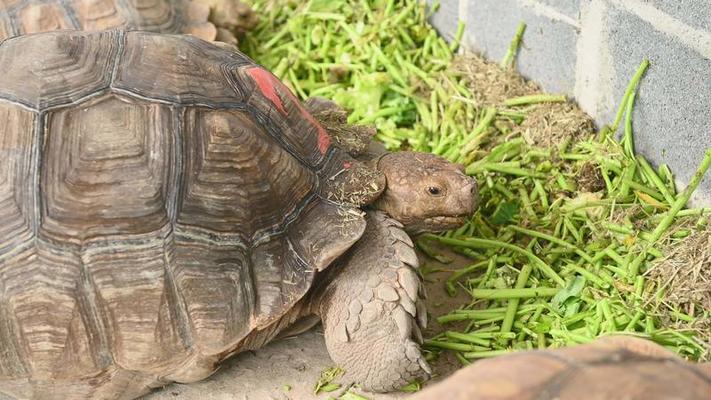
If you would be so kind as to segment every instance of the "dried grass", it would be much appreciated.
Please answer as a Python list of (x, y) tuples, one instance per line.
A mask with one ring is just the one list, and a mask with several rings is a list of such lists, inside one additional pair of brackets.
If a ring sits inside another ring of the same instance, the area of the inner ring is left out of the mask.
[(363, 125), (349, 125), (347, 122), (348, 113), (342, 109), (328, 109), (312, 114), (327, 131), (330, 137), (334, 140), (336, 145), (354, 157), (364, 153), (367, 149), (370, 142), (376, 133), (375, 127)]
[(503, 69), (497, 64), (487, 60), (476, 54), (465, 54), (455, 59), (451, 68), (453, 72), (465, 78), (465, 83), (470, 90), (476, 102), (482, 105), (498, 105), (508, 98), (540, 93), (540, 88), (534, 83), (526, 80), (519, 73), (512, 69)]
[[(653, 265), (645, 274), (649, 279), (654, 280), (656, 289), (649, 294), (647, 301), (651, 303), (661, 301), (660, 313), (663, 322), (669, 326), (694, 329), (698, 331), (708, 351), (711, 350), (711, 225), (707, 224), (706, 229), (696, 230), (684, 239), (679, 240), (665, 239), (666, 244), (662, 250), (665, 255), (663, 259), (655, 261)], [(682, 312), (688, 315), (701, 315), (693, 323), (683, 322), (673, 315), (675, 311)], [(693, 223), (693, 219), (689, 219), (685, 224), (680, 224), (675, 230), (685, 229)], [(658, 300), (657, 296), (659, 292), (663, 293), (662, 299)]]
[(355, 162), (351, 167), (343, 169), (328, 180), (332, 181), (327, 196), (330, 200), (357, 208), (370, 203), (375, 200), (382, 191), (384, 187), (384, 179), (381, 172), (359, 162)]
[(606, 188), (602, 173), (598, 164), (592, 161), (584, 164), (582, 166), (578, 172), (576, 178), (578, 191), (592, 193), (600, 191)]
[(567, 139), (572, 143), (587, 139), (594, 134), (594, 125), (592, 119), (576, 105), (572, 103), (542, 103), (530, 107), (526, 113), (526, 117), (521, 124), (514, 128), (514, 132), (520, 133), (527, 143), (546, 148), (557, 147)]

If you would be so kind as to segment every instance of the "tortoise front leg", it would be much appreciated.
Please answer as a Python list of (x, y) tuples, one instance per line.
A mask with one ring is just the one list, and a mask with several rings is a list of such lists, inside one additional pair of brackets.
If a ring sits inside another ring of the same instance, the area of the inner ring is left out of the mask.
[(420, 329), (426, 325), (426, 313), (423, 300), (423, 286), (415, 270), (419, 264), (412, 242), (402, 228), (401, 224), (380, 212), (368, 212), (367, 227), (363, 236), (338, 263), (330, 268), (336, 268), (335, 275), (320, 297), (318, 309), (323, 322), (327, 348), (333, 360), (346, 371), (344, 377), (360, 384), (365, 390), (384, 392), (396, 390), (414, 380), (428, 378), (430, 373), (429, 366), (420, 352), (419, 343), (423, 342)]

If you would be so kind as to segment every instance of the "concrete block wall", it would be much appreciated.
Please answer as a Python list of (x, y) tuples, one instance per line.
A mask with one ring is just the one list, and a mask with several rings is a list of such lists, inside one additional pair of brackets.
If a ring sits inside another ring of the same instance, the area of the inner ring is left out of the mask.
[[(711, 0), (441, 0), (440, 8), (431, 18), (431, 23), (448, 39), (452, 39), (459, 19), (466, 24), (463, 47), (476, 51), (493, 60), (502, 60), (519, 22), (525, 22), (527, 27), (517, 61), (518, 69), (527, 77), (539, 83), (548, 91), (569, 94), (601, 125), (612, 121), (627, 84), (642, 60), (648, 57), (650, 66), (640, 86), (633, 118), (636, 149), (655, 164), (668, 163), (675, 174), (680, 189), (686, 186), (707, 149), (711, 148)], [(692, 200), (692, 206), (711, 206), (711, 177), (709, 173)]]

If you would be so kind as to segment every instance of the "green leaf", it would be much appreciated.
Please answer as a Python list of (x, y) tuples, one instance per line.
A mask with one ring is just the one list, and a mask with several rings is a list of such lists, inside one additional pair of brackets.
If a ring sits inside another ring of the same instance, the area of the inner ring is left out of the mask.
[(331, 391), (338, 389), (341, 386), (338, 384), (331, 383), (333, 380), (342, 375), (344, 371), (338, 367), (333, 367), (325, 369), (322, 373), (320, 377), (314, 388), (314, 394)]
[(499, 204), (490, 219), (491, 223), (498, 225), (503, 225), (508, 223), (514, 219), (518, 213), (519, 207), (518, 203), (510, 201), (499, 203)]
[(581, 276), (577, 276), (567, 284), (566, 287), (559, 291), (552, 299), (551, 304), (559, 313), (564, 313), (567, 307), (573, 307), (577, 310), (578, 307), (573, 306), (573, 305), (585, 286), (586, 282), (585, 278)]
[(352, 120), (358, 120), (364, 116), (372, 114), (376, 112), (380, 109), (381, 99), (390, 81), (389, 77), (386, 73), (377, 72), (359, 76), (355, 83), (354, 87), (347, 91), (336, 93), (333, 98), (335, 102), (344, 107), (353, 111), (349, 117)]
[(401, 388), (400, 389), (401, 392), (412, 393), (416, 392), (420, 390), (421, 390), (421, 386), (420, 382), (416, 381), (414, 381), (406, 385)]
[(339, 400), (369, 400), (368, 398), (352, 392), (348, 391), (341, 396), (340, 395)]
[(340, 388), (341, 386), (340, 384), (334, 383), (328, 383), (328, 384), (321, 386), (318, 393), (321, 392), (332, 392)]
[(581, 300), (577, 298), (573, 297), (570, 298), (564, 302), (565, 308), (565, 312), (564, 317), (569, 318), (567, 317), (571, 317), (579, 312), (581, 304)]

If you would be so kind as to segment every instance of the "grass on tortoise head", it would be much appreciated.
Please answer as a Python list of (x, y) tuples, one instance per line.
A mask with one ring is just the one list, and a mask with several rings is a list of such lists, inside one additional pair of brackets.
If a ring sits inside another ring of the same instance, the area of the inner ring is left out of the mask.
[[(506, 69), (473, 55), (454, 56), (463, 28), (449, 45), (426, 23), (428, 12), (419, 0), (329, 1), (256, 0), (252, 5), (262, 18), (259, 27), (242, 42), (244, 50), (286, 82), (303, 99), (312, 96), (328, 97), (351, 111), (347, 122), (376, 125), (378, 138), (389, 148), (432, 152), (466, 165), (467, 172), (477, 177), (481, 190), (481, 209), (465, 227), (441, 236), (429, 236), (419, 247), (436, 256), (432, 243), (449, 242), (452, 250), (472, 258), (472, 267), (456, 272), (448, 282), (448, 290), (466, 290), (472, 301), (437, 319), (444, 324), (459, 321), (459, 328), (430, 339), (426, 347), (433, 358), (444, 348), (454, 352), (462, 362), (511, 350), (561, 346), (587, 342), (603, 334), (622, 333), (646, 337), (690, 359), (708, 358), (709, 312), (703, 300), (687, 294), (696, 292), (695, 273), (708, 282), (709, 267), (680, 272), (664, 256), (694, 260), (698, 264), (708, 261), (697, 254), (707, 209), (682, 210), (691, 192), (676, 193), (671, 171), (665, 164), (656, 169), (634, 152), (631, 118), (636, 87), (648, 64), (644, 63), (632, 79), (613, 124), (596, 134), (588, 117), (561, 96), (545, 95), (513, 71), (513, 55), (505, 61)], [(621, 144), (613, 136), (621, 123), (625, 132)], [(507, 54), (515, 54), (519, 36)]]

